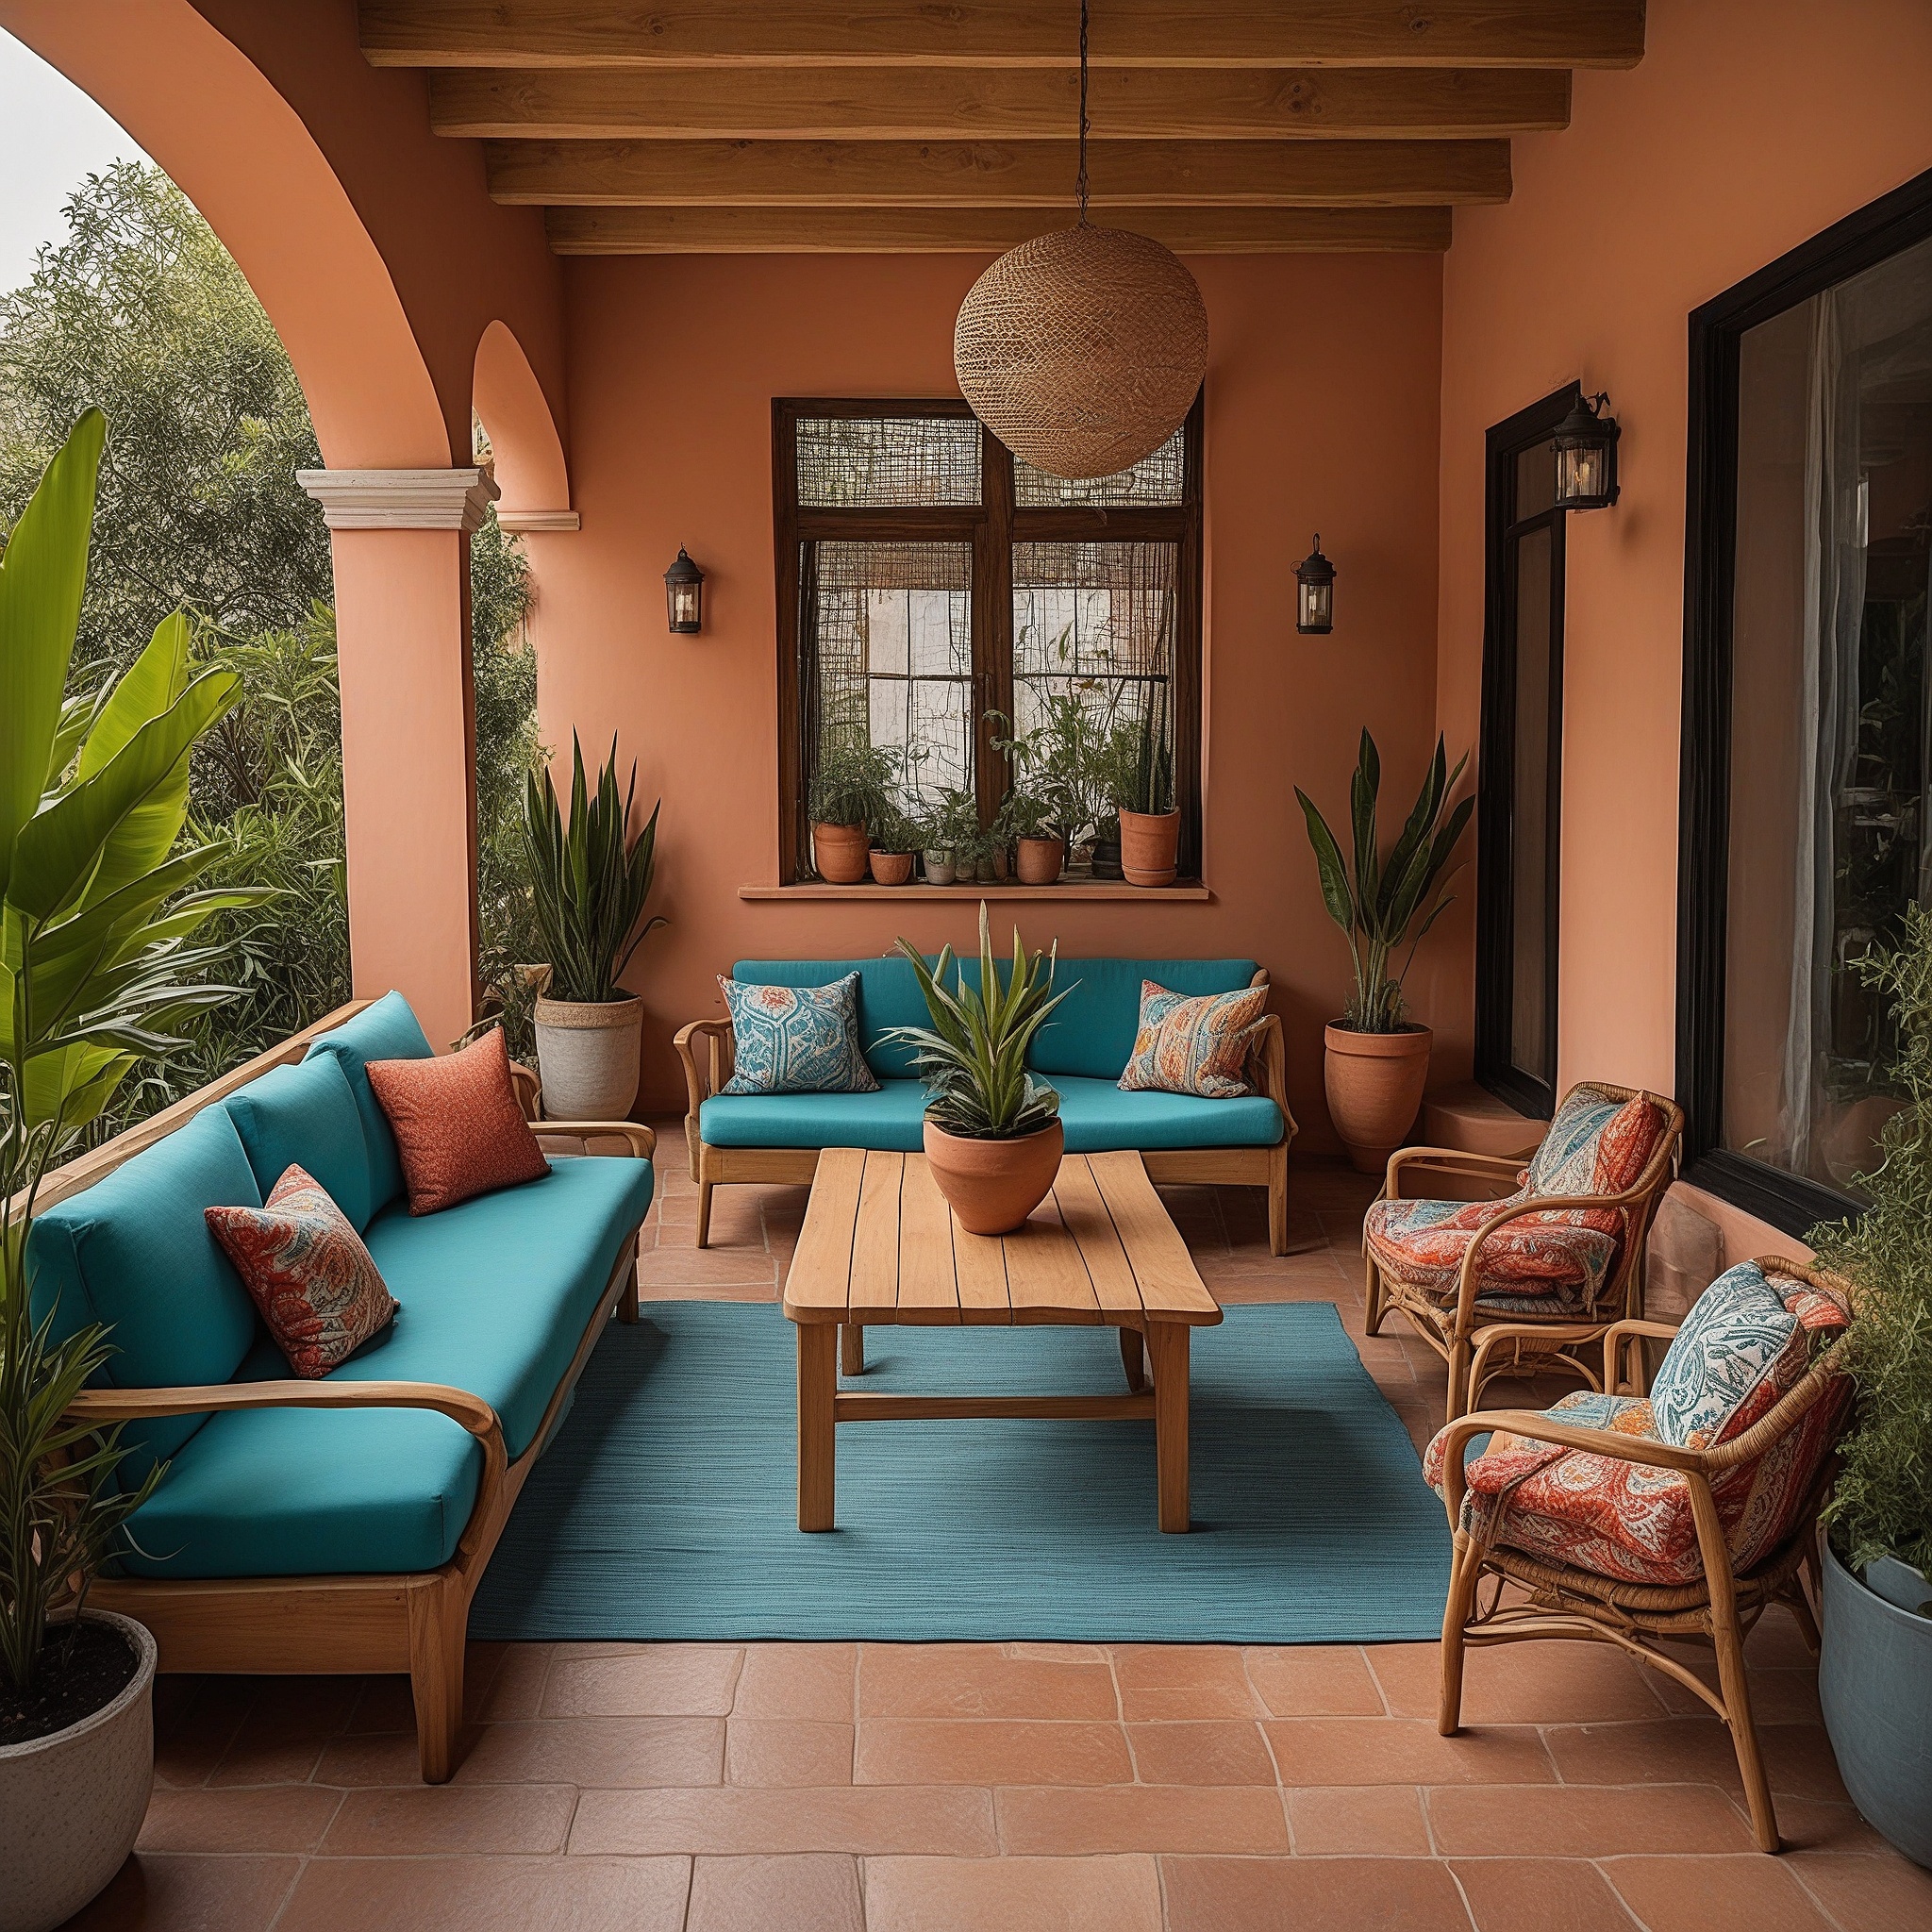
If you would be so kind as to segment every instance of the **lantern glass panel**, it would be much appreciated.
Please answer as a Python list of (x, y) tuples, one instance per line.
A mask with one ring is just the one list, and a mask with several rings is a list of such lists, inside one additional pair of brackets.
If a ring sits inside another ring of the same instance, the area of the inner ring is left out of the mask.
[(1573, 444), (1560, 449), (1557, 454), (1557, 501), (1560, 504), (1598, 503), (1606, 494), (1605, 481), (1607, 451), (1602, 444)]
[(697, 633), (700, 628), (701, 600), (701, 580), (673, 582), (667, 585), (669, 624), (672, 631), (678, 633)]
[(1332, 628), (1332, 582), (1303, 580), (1299, 586), (1299, 615), (1298, 627), (1305, 632), (1329, 632)]

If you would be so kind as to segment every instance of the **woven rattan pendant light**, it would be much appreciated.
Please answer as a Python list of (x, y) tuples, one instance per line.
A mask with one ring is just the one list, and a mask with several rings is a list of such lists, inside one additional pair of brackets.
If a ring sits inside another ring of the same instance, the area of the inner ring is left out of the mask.
[(1181, 424), (1204, 377), (1208, 345), (1206, 308), (1192, 275), (1170, 250), (1148, 237), (1088, 222), (1088, 7), (1081, 0), (1078, 224), (1023, 243), (994, 260), (969, 291), (956, 323), (955, 367), (960, 389), (978, 418), (1016, 455), (1037, 469), (1065, 480), (1116, 475), (1161, 446)]

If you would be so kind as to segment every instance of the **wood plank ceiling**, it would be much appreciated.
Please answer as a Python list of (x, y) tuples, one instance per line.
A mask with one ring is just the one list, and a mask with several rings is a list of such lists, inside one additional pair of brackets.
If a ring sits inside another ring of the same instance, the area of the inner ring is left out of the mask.
[[(1077, 117), (1077, 0), (360, 0), (361, 47), (371, 64), (427, 70), (431, 124), (441, 136), (482, 140), (494, 199), (541, 207), (558, 253), (993, 251), (1073, 220)], [(1091, 0), (1091, 207), (1096, 220), (1141, 230), (1188, 253), (1445, 248), (1455, 206), (1507, 200), (1511, 135), (1566, 126), (1573, 68), (1634, 66), (1643, 53), (1644, 0)]]

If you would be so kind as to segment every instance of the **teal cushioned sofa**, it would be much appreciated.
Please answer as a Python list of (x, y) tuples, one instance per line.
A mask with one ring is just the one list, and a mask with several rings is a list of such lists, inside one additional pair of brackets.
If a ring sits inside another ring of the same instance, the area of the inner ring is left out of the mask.
[[(450, 1774), (460, 1718), (463, 1634), (470, 1600), (525, 1474), (567, 1405), (575, 1378), (608, 1318), (636, 1319), (636, 1234), (653, 1197), (652, 1134), (631, 1124), (540, 1124), (549, 1174), (423, 1218), (408, 1214), (396, 1144), (363, 1071), (368, 1059), (426, 1057), (431, 1049), (401, 994), (344, 1011), (55, 1175), (33, 1230), (30, 1257), (35, 1309), (64, 1334), (90, 1321), (110, 1324), (116, 1351), (82, 1412), (126, 1419), (125, 1482), (165, 1461), (159, 1487), (130, 1520), (131, 1541), (93, 1600), (139, 1618), (156, 1633), (163, 1671), (411, 1672), (425, 1778)], [(203, 1218), (207, 1206), (258, 1205), (291, 1161), (311, 1173), (357, 1224), (401, 1310), (391, 1326), (320, 1381), (297, 1381)]]
[[(1060, 958), (1055, 981), (1069, 994), (1036, 1039), (1029, 1064), (1058, 1091), (1068, 1153), (1140, 1150), (1155, 1181), (1247, 1184), (1268, 1189), (1271, 1246), (1285, 1251), (1289, 1149), (1296, 1128), (1286, 1100), (1279, 1020), (1270, 1015), (1250, 1059), (1248, 1098), (1222, 1100), (1120, 1089), (1117, 1082), (1134, 1048), (1142, 980), (1188, 994), (1224, 993), (1265, 982), (1265, 974), (1250, 959)], [(820, 1150), (833, 1145), (911, 1152), (922, 1146), (924, 1098), (907, 1045), (890, 1037), (892, 1028), (929, 1024), (917, 978), (902, 956), (860, 959), (737, 961), (730, 976), (754, 985), (819, 986), (858, 973), (859, 1030), (866, 1059), (881, 1084), (879, 1092), (730, 1096), (720, 1091), (729, 1075), (731, 1034), (728, 1019), (694, 1021), (675, 1036), (688, 1087), (687, 1141), (692, 1180), (699, 1186), (697, 1245), (708, 1245), (712, 1189), (728, 1182), (810, 1182)]]

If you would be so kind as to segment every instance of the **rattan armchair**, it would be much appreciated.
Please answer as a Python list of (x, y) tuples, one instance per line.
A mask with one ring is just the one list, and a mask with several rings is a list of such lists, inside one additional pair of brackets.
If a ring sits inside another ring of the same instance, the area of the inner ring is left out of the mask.
[[(1496, 1189), (1495, 1211), (1481, 1220), (1463, 1253), (1451, 1295), (1444, 1296), (1399, 1277), (1380, 1263), (1365, 1239), (1365, 1333), (1375, 1336), (1388, 1311), (1398, 1311), (1446, 1364), (1445, 1419), (1453, 1421), (1478, 1403), (1486, 1383), (1498, 1374), (1566, 1374), (1594, 1389), (1600, 1384), (1581, 1350), (1601, 1340), (1612, 1323), (1642, 1315), (1644, 1254), (1651, 1223), (1673, 1179), (1685, 1116), (1674, 1100), (1601, 1082), (1573, 1091), (1565, 1103), (1584, 1092), (1623, 1103), (1641, 1096), (1657, 1109), (1664, 1122), (1655, 1147), (1634, 1183), (1618, 1192), (1599, 1194), (1536, 1193), (1523, 1185), (1524, 1165), (1519, 1159), (1427, 1147), (1401, 1149), (1389, 1160), (1381, 1200), (1404, 1199), (1404, 1180), (1411, 1169), (1427, 1169), (1488, 1182)], [(1531, 1215), (1581, 1213), (1612, 1209), (1624, 1218), (1617, 1254), (1585, 1307), (1557, 1312), (1539, 1310), (1537, 1294), (1516, 1295), (1508, 1311), (1478, 1302), (1485, 1289), (1484, 1270), (1497, 1234)]]
[[(1832, 1475), (1832, 1447), (1845, 1407), (1835, 1344), (1757, 1423), (1730, 1441), (1699, 1450), (1606, 1429), (1570, 1425), (1549, 1415), (1512, 1410), (1473, 1413), (1452, 1422), (1441, 1435), (1441, 1488), (1455, 1539), (1443, 1633), (1439, 1729), (1445, 1737), (1458, 1731), (1465, 1647), (1545, 1638), (1598, 1641), (1613, 1644), (1686, 1688), (1722, 1718), (1731, 1732), (1756, 1841), (1767, 1853), (1780, 1849), (1774, 1807), (1757, 1737), (1743, 1653), (1744, 1639), (1768, 1606), (1787, 1602), (1814, 1652), (1819, 1634), (1802, 1577), (1809, 1571), (1814, 1598), (1820, 1586), (1817, 1517)], [(1485, 1546), (1465, 1527), (1466, 1452), (1471, 1438), (1492, 1432), (1681, 1474), (1689, 1488), (1702, 1578), (1678, 1587), (1631, 1582), (1500, 1544)], [(1770, 1553), (1741, 1571), (1735, 1567), (1713, 1486), (1728, 1473), (1763, 1459), (1827, 1397), (1835, 1407), (1789, 1528)], [(1604, 1333), (1604, 1392), (1633, 1392), (1624, 1372), (1645, 1340), (1675, 1335), (1666, 1324), (1632, 1319), (1615, 1324)], [(1660, 1645), (1669, 1639), (1708, 1642), (1716, 1653), (1717, 1689)], [(1842, 1292), (1845, 1285), (1824, 1272), (1779, 1257), (1764, 1257), (1759, 1267)], [(1485, 1576), (1494, 1585), (1486, 1606), (1478, 1596)]]

